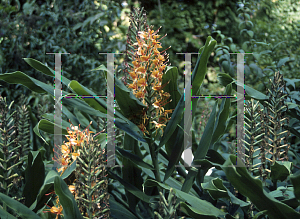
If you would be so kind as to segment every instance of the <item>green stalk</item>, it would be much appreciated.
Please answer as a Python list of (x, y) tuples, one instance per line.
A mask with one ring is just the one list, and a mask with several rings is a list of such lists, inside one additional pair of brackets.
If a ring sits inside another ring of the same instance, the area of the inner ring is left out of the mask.
[[(153, 144), (153, 140), (152, 125), (151, 120), (152, 122), (152, 117), (151, 113), (153, 108), (151, 98), (151, 86), (147, 86), (149, 87), (146, 87), (147, 93), (146, 101), (148, 102), (149, 106), (148, 110), (147, 111), (147, 116), (149, 120), (147, 126), (147, 130), (149, 133), (148, 137), (147, 142), (149, 146), (151, 156), (153, 165), (154, 167), (154, 173), (156, 181), (161, 182), (159, 166), (158, 161), (158, 150), (156, 153), (157, 145), (155, 144)], [(150, 84), (152, 83), (149, 83), (150, 77), (148, 77), (147, 83)]]
[[(4, 171), (5, 169), (3, 176), (4, 176), (3, 185), (4, 190), (5, 188), (6, 194), (8, 197), (8, 192), (9, 192), (7, 188), (7, 184), (6, 180), (7, 176), (7, 165), (6, 158), (7, 160), (6, 153), (6, 152), (3, 153), (4, 159), (3, 165)], [(5, 202), (3, 202), (3, 210), (6, 211), (7, 211), (7, 206)], [(7, 145), (6, 138), (5, 140), (4, 145)]]

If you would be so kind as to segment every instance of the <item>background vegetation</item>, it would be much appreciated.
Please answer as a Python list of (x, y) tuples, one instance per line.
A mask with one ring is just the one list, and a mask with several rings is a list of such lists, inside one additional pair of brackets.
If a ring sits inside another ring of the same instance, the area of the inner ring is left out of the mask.
[[(266, 93), (266, 89), (278, 70), (282, 74), (287, 87), (285, 92), (288, 96), (290, 103), (299, 105), (300, 79), (299, 67), (300, 63), (299, 45), (300, 25), (300, 2), (295, 0), (255, 0), (247, 2), (219, 0), (187, 0), (167, 1), (157, 0), (126, 1), (84, 0), (66, 1), (60, 0), (50, 1), (28, 0), (24, 1), (16, 0), (2, 0), (0, 6), (0, 75), (13, 72), (20, 71), (40, 81), (53, 86), (53, 77), (41, 74), (25, 62), (23, 58), (33, 58), (54, 70), (54, 56), (45, 53), (71, 53), (62, 57), (62, 72), (65, 77), (71, 80), (75, 80), (99, 95), (106, 95), (106, 80), (102, 71), (91, 71), (102, 64), (106, 65), (106, 56), (98, 53), (115, 52), (116, 73), (119, 79), (125, 75), (122, 70), (124, 58), (121, 53), (125, 51), (126, 37), (129, 24), (129, 14), (133, 7), (143, 7), (147, 13), (148, 23), (154, 26), (155, 30), (162, 26), (159, 33), (162, 37), (167, 34), (161, 41), (163, 49), (171, 47), (168, 51), (171, 66), (176, 66), (179, 73), (178, 86), (182, 95), (184, 87), (184, 55), (175, 53), (183, 53), (188, 52), (197, 53), (201, 47), (205, 45), (208, 36), (212, 36), (217, 42), (215, 49), (210, 55), (207, 65), (207, 73), (201, 87), (201, 95), (223, 95), (227, 84), (216, 75), (220, 73), (225, 73), (236, 79), (236, 55), (231, 54), (229, 59), (228, 53), (244, 52), (253, 54), (245, 55), (245, 84), (262, 93)], [(53, 97), (49, 94), (39, 94), (19, 84), (13, 84), (0, 80), (0, 96), (5, 97), (8, 104), (15, 100), (12, 110), (16, 110), (18, 105), (25, 104), (31, 112), (30, 121), (30, 149), (37, 150), (41, 147), (46, 148), (42, 159), (51, 160), (54, 155), (51, 147), (47, 146), (45, 142), (34, 133), (33, 129), (41, 119), (45, 118), (46, 113), (54, 113), (54, 104)], [(193, 128), (198, 131), (196, 135), (197, 143), (201, 140), (202, 134), (214, 104), (213, 98), (199, 101)], [(221, 151), (227, 153), (236, 136), (234, 123), (231, 119), (232, 126), (220, 141)], [(290, 160), (297, 167), (300, 139), (295, 133), (290, 136), (288, 140), (293, 146), (293, 151)], [(288, 105), (293, 110), (294, 120), (289, 121), (298, 131), (299, 108), (294, 105)], [(53, 135), (43, 132), (42, 136), (49, 145), (53, 145)], [(192, 72), (195, 67), (197, 59), (196, 53), (192, 58)], [(70, 88), (63, 84), (63, 91), (72, 92)], [(100, 131), (99, 126), (92, 124), (95, 130)], [(214, 172), (212, 176), (220, 174), (219, 170)], [(78, 125), (80, 120), (75, 120), (73, 124)], [(235, 205), (228, 212), (234, 212)], [(117, 134), (125, 134), (120, 129)], [(91, 116), (95, 121), (99, 122), (96, 117)], [(63, 120), (69, 120), (64, 115)], [(111, 185), (110, 191), (114, 190)], [(235, 111), (233, 106), (231, 112)], [(72, 107), (68, 106), (71, 112)], [(178, 177), (173, 173), (174, 178)]]

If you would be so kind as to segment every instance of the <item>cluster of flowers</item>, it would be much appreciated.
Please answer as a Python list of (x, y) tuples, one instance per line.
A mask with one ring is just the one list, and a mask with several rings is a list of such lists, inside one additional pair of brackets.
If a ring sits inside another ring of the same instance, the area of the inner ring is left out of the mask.
[[(132, 45), (135, 50), (132, 59), (132, 66), (129, 74), (132, 80), (133, 81), (126, 86), (133, 90), (133, 94), (147, 106), (147, 107), (142, 116), (142, 120), (138, 126), (143, 133), (148, 133), (146, 126), (148, 124), (148, 120), (151, 119), (151, 123), (155, 123), (156, 132), (163, 127), (169, 119), (167, 114), (172, 113), (172, 110), (165, 110), (164, 106), (173, 100), (167, 101), (170, 96), (169, 92), (164, 92), (163, 88), (166, 84), (162, 86), (162, 81), (163, 71), (165, 70), (167, 61), (165, 57), (166, 55), (165, 49), (162, 53), (157, 50), (162, 47), (160, 41), (162, 38), (158, 40), (159, 35), (157, 35), (159, 29), (156, 31), (152, 30), (152, 27), (146, 27), (147, 30), (138, 32), (137, 42)], [(151, 115), (152, 118), (148, 118), (146, 112), (151, 104), (156, 110), (156, 115)]]
[[(90, 133), (94, 133), (88, 129), (92, 122), (91, 122), (89, 126), (83, 131), (79, 131), (78, 126), (73, 126), (73, 124), (70, 125), (72, 130), (71, 130), (67, 126), (67, 130), (69, 134), (70, 135), (65, 135), (69, 142), (64, 142), (64, 143), (61, 147), (61, 154), (60, 154), (51, 159), (58, 161), (57, 162), (62, 166), (56, 170), (59, 172), (61, 176), (65, 170), (66, 170), (68, 166), (72, 164), (80, 154), (78, 150), (78, 148), (82, 146), (84, 142), (88, 143), (90, 139), (91, 138)], [(47, 209), (44, 213), (49, 212), (56, 214), (56, 219), (58, 218), (58, 215), (63, 215), (62, 210), (63, 212), (63, 208), (62, 206), (59, 202), (59, 198), (60, 197), (56, 196), (56, 205), (51, 207), (47, 205), (51, 209)], [(73, 185), (68, 185), (69, 189), (73, 195), (78, 196), (75, 192), (75, 186)], [(54, 194), (55, 192), (54, 191), (46, 195)], [(80, 128), (80, 123), (79, 126)], [(54, 149), (53, 150), (55, 153)]]

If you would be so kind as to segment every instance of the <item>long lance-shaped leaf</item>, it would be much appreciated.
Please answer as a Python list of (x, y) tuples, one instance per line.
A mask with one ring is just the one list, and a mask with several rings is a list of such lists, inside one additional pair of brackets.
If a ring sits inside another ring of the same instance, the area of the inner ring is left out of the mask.
[(233, 87), (232, 87), (236, 92), (237, 90), (237, 85), (245, 87), (245, 91), (247, 95), (245, 95), (245, 98), (248, 99), (252, 98), (261, 102), (262, 104), (264, 100), (268, 100), (268, 97), (264, 94), (244, 84), (243, 86), (240, 82), (239, 82), (234, 79), (229, 75), (225, 73), (219, 73), (218, 75), (218, 79), (221, 85), (226, 86), (231, 83), (233, 84)]
[(170, 94), (170, 99), (172, 99), (172, 101), (168, 103), (164, 106), (164, 109), (167, 110), (172, 109), (173, 111), (176, 107), (179, 101), (180, 101), (181, 95), (178, 88), (178, 84), (177, 80), (178, 76), (178, 71), (177, 67), (169, 66), (168, 67), (167, 65), (165, 74), (163, 74), (162, 81), (162, 83), (164, 86), (163, 90), (168, 93)]
[(0, 209), (0, 218), (11, 219), (17, 219), (17, 218), (5, 211), (1, 208)]
[[(116, 111), (115, 115), (120, 118), (119, 119), (115, 119), (115, 123), (118, 128), (120, 128), (126, 132), (131, 136), (136, 139), (140, 141), (145, 141), (143, 137), (143, 134), (137, 126), (125, 117), (120, 112), (116, 110)], [(69, 85), (70, 88), (79, 95), (91, 95), (96, 96), (95, 93), (84, 87), (76, 81), (71, 81)], [(100, 98), (83, 98), (83, 100), (93, 108), (97, 110), (101, 110), (102, 109), (107, 110), (107, 104)], [(120, 119), (121, 119), (127, 123), (119, 123)], [(123, 93), (119, 93), (120, 96)], [(126, 128), (123, 126), (127, 126)], [(116, 96), (118, 96), (117, 93)]]
[[(165, 182), (172, 174), (174, 171), (176, 163), (177, 164), (181, 157), (181, 155), (184, 149), (183, 138), (184, 140), (184, 134), (182, 129), (178, 129), (177, 135), (176, 137), (175, 144), (172, 149), (171, 155), (169, 158), (169, 162), (163, 182)], [(182, 118), (180, 126), (184, 126), (184, 118)]]
[(116, 115), (124, 120), (130, 116), (138, 113), (146, 107), (143, 103), (141, 103), (125, 85), (118, 79), (114, 75), (114, 79), (111, 74), (107, 74), (108, 70), (105, 66), (102, 65), (97, 68), (92, 70), (92, 71), (97, 70), (101, 70), (105, 71), (105, 75), (106, 79), (113, 80), (115, 81), (115, 98), (117, 101), (123, 115), (120, 112), (116, 111)]
[[(50, 95), (54, 96), (53, 90), (53, 86), (46, 84), (35, 79), (19, 71), (17, 71), (12, 73), (8, 73), (0, 75), (0, 79), (12, 84), (21, 84), (25, 86), (31, 90), (40, 93), (44, 93), (48, 92)], [(101, 117), (106, 117), (105, 113), (102, 113), (96, 110), (90, 108), (90, 106), (83, 101), (78, 99), (79, 98), (62, 98), (63, 103), (66, 105), (76, 107), (80, 110), (92, 115), (97, 115)], [(62, 91), (63, 96), (69, 94), (65, 91)]]
[(222, 180), (218, 178), (215, 178), (210, 181), (205, 183), (202, 183), (201, 185), (204, 190), (207, 190), (211, 197), (216, 200), (222, 198), (230, 199), (233, 204), (239, 205), (242, 207), (246, 207), (250, 205), (250, 203), (245, 202), (241, 200), (236, 197), (223, 185), (223, 181)]
[(115, 175), (112, 171), (108, 170), (108, 174), (113, 178), (118, 181), (123, 185), (125, 189), (134, 195), (141, 200), (147, 202), (147, 203), (151, 203), (153, 197), (147, 195), (141, 191), (133, 185), (124, 180), (116, 174)]
[[(248, 172), (242, 161), (234, 155), (230, 155), (229, 159), (224, 163), (223, 167), (222, 167), (228, 179), (237, 190), (243, 195), (249, 198), (252, 203), (261, 211), (266, 210), (268, 215), (271, 219), (275, 219), (279, 218), (284, 219), (296, 218), (300, 218), (300, 214), (293, 209), (287, 205), (277, 200), (270, 195), (263, 189), (262, 182), (258, 179), (253, 178)], [(236, 162), (239, 167), (235, 166)]]
[(133, 152), (134, 149), (133, 148), (130, 150), (123, 150), (122, 148), (116, 147), (117, 150), (120, 155), (121, 156), (129, 161), (134, 164), (144, 168), (153, 170), (154, 168), (153, 166), (143, 161), (144, 160), (135, 154)]
[[(192, 83), (193, 91), (197, 94), (199, 90), (205, 76), (207, 67), (207, 59), (213, 50), (216, 44), (216, 42), (213, 38), (209, 36), (206, 41), (206, 42), (205, 46), (198, 51), (202, 54), (198, 56), (198, 57), (195, 69), (193, 70), (192, 79)], [(183, 94), (180, 99), (175, 109), (169, 122), (168, 122), (164, 132), (163, 137), (162, 137), (159, 145), (156, 151), (158, 151), (169, 139), (179, 123), (180, 122), (183, 115), (185, 103), (184, 105), (184, 94)], [(193, 101), (193, 105), (195, 105), (194, 100)]]
[[(143, 180), (143, 179), (141, 175), (142, 171), (141, 169), (134, 164), (129, 160), (125, 158), (122, 162), (123, 166), (122, 170), (123, 178), (123, 179), (131, 184), (141, 191), (143, 191), (143, 186), (142, 188)], [(136, 162), (138, 158), (140, 159), (139, 164), (146, 164), (140, 157), (135, 154), (141, 155), (140, 154), (140, 153), (138, 145), (138, 141), (134, 139), (130, 136), (126, 134), (125, 133), (124, 140), (124, 148), (125, 150), (120, 149), (118, 150), (122, 153), (126, 154), (126, 150), (130, 150), (132, 151), (131, 157), (134, 159), (134, 155), (137, 159), (136, 158)], [(128, 191), (126, 191), (126, 195), (128, 200), (130, 200), (129, 204), (129, 208), (134, 212), (135, 212), (136, 206), (140, 199)]]
[(113, 197), (114, 196), (110, 195), (109, 200), (110, 213), (112, 218), (120, 218), (133, 219), (137, 219), (137, 217), (133, 214), (126, 208), (121, 204), (116, 201)]
[[(214, 206), (210, 203), (204, 200), (202, 200), (192, 195), (186, 193), (177, 189), (174, 189), (173, 187), (173, 191), (174, 191), (176, 196), (183, 201), (184, 201), (188, 202), (191, 206), (191, 207), (196, 209), (201, 215), (206, 216), (214, 216), (216, 218), (219, 216), (223, 216), (226, 214)], [(151, 179), (147, 179), (144, 185), (145, 186), (149, 187), (154, 186), (159, 186), (162, 188), (169, 190), (171, 189), (168, 185), (161, 183)]]
[[(0, 79), (12, 84), (21, 84), (25, 86), (31, 90), (39, 93), (43, 93), (47, 92), (51, 95), (54, 96), (53, 90), (53, 86), (46, 84), (35, 79), (23, 73), (24, 72), (17, 71), (17, 72), (2, 74), (4, 75), (0, 75)], [(119, 113), (117, 111), (115, 115), (120, 117), (115, 119), (115, 123), (117, 127), (123, 130), (138, 140), (145, 142), (139, 129), (131, 122)], [(77, 108), (82, 111), (90, 115), (95, 115), (103, 118), (107, 117), (105, 113), (99, 111), (92, 108), (84, 101), (77, 98), (61, 98), (64, 105), (72, 106)], [(63, 96), (69, 93), (62, 91)], [(104, 105), (101, 101), (96, 98), (98, 102), (100, 102)], [(82, 86), (84, 89), (89, 91), (88, 89)], [(90, 91), (90, 94), (96, 95)], [(44, 131), (41, 125), (40, 129)], [(44, 64), (39, 63), (42, 65)], [(88, 98), (83, 98), (86, 99)], [(106, 102), (105, 105), (106, 107)]]
[[(220, 108), (216, 117), (216, 118), (213, 130), (213, 134), (211, 139), (209, 148), (212, 149), (217, 150), (218, 148), (218, 144), (214, 144), (224, 135), (226, 128), (226, 122), (228, 118), (229, 114), (230, 106), (230, 98), (223, 98)], [(199, 186), (203, 181), (206, 174), (209, 168), (202, 168), (198, 170), (198, 176), (196, 179)], [(231, 95), (232, 88), (231, 84), (227, 84), (225, 94), (227, 95)], [(209, 151), (205, 149), (206, 147), (201, 146), (204, 150), (202, 154), (205, 156), (207, 156), (203, 154), (208, 152)], [(205, 136), (204, 132), (202, 136)], [(190, 184), (189, 182), (187, 185)], [(199, 146), (200, 148), (200, 143)], [(190, 173), (193, 174), (195, 173)]]
[[(32, 205), (30, 207), (31, 210), (35, 209), (34, 210), (36, 211), (41, 208), (44, 207), (44, 203), (46, 203), (49, 198), (50, 197), (45, 195), (45, 194), (50, 192), (49, 189), (53, 186), (55, 177), (58, 175), (56, 171), (52, 170), (51, 170), (47, 175), (41, 188), (40, 189), (36, 199)], [(65, 179), (72, 174), (71, 173), (76, 169), (76, 161), (75, 161), (70, 165), (69, 165), (60, 178)]]
[[(193, 71), (192, 80), (192, 84), (193, 96), (194, 96), (198, 95), (200, 91), (200, 87), (202, 84), (206, 74), (207, 70), (207, 65), (208, 59), (215, 46), (217, 43), (216, 39), (215, 41), (211, 36), (208, 36), (204, 48), (203, 47), (200, 49), (199, 53), (201, 52), (201, 53), (198, 57), (197, 63), (195, 69), (196, 72)], [(203, 48), (203, 52), (200, 51)], [(199, 63), (198, 61), (199, 59)]]
[(67, 184), (63, 181), (61, 177), (57, 175), (54, 179), (54, 184), (55, 192), (58, 196), (63, 209), (64, 218), (69, 219), (83, 219), (83, 218), (79, 210), (75, 200), (70, 190), (69, 189)]
[[(210, 115), (210, 117), (208, 121), (200, 141), (194, 156), (194, 160), (197, 160), (204, 159), (209, 149), (210, 143), (212, 139), (214, 126), (215, 125), (216, 115), (217, 102), (216, 102)], [(183, 185), (181, 190), (188, 193), (191, 188), (192, 184), (191, 182), (194, 182), (195, 176), (194, 178), (195, 174), (194, 171), (189, 171), (188, 176), (185, 181)], [(198, 173), (199, 175), (199, 170)]]
[[(2, 193), (0, 193), (0, 200), (3, 202), (12, 209), (20, 216), (25, 219), (41, 219), (41, 217), (40, 217), (35, 213), (27, 207), (19, 202), (6, 195)], [(7, 216), (4, 214), (3, 215), (0, 211), (1, 218), (7, 218), (3, 216)]]
[[(32, 67), (44, 74), (50, 76), (55, 76), (55, 71), (42, 63), (34, 59), (30, 58), (23, 58), (24, 60), (25, 61)], [(70, 82), (70, 80), (63, 76), (61, 76), (62, 78), (62, 83), (67, 86)]]
[(117, 101), (120, 108), (123, 113), (123, 115), (127, 118), (131, 115), (137, 114), (138, 113), (145, 108), (147, 107), (137, 99), (133, 94), (120, 80), (115, 77), (114, 79), (115, 81), (115, 98)]
[(39, 192), (39, 190), (43, 184), (45, 176), (45, 169), (42, 157), (42, 154), (38, 151), (31, 151), (28, 155), (28, 161), (25, 173), (25, 177), (26, 181), (23, 192), (23, 196), (25, 197), (25, 204), (26, 206), (30, 206), (35, 200)]
[[(230, 108), (231, 102), (230, 98), (223, 98), (218, 114), (215, 125), (214, 132), (212, 138), (211, 145), (218, 141), (219, 138), (224, 135), (226, 128), (226, 122), (228, 118), (229, 114), (229, 110)], [(232, 88), (231, 84), (230, 84), (226, 86), (226, 90), (225, 94), (227, 95), (231, 95)], [(213, 149), (217, 150), (217, 148), (215, 148)]]

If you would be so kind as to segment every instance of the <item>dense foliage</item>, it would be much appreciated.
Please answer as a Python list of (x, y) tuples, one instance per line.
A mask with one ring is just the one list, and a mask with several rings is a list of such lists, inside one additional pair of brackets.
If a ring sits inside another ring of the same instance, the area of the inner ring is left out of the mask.
[[(90, 1), (86, 0), (64, 1), (18, 1), (5, 0), (0, 3), (0, 174), (0, 217), (17, 218), (150, 218), (277, 218), (300, 218), (300, 182), (300, 99), (299, 46), (300, 3), (292, 0), (279, 1), (275, 0), (237, 1), (216, 0), (140, 1)], [(54, 56), (45, 53), (72, 53), (62, 56), (62, 94), (87, 95), (106, 95), (106, 82), (114, 76), (115, 121), (115, 167), (104, 166), (111, 155), (106, 140), (106, 134), (110, 136), (107, 117), (109, 103), (103, 98), (62, 98), (62, 132), (64, 144), (54, 146), (54, 102), (53, 98)], [(245, 148), (236, 159), (237, 120), (239, 99), (234, 96), (241, 85), (237, 80), (237, 55), (228, 53), (245, 53), (245, 97), (244, 126), (245, 136), (243, 143)], [(186, 85), (184, 72), (190, 64), (184, 62), (184, 52), (197, 53), (192, 55), (191, 74), (192, 95), (198, 98), (191, 98), (192, 113), (186, 113), (185, 102), (190, 93), (183, 89)], [(187, 160), (181, 158), (186, 144), (190, 144), (193, 157), (192, 167), (183, 166)], [(106, 55), (100, 54), (109, 52), (126, 54), (115, 54), (115, 76), (110, 73)], [(55, 169), (54, 162), (60, 163), (63, 167)], [(185, 129), (188, 123), (192, 125), (190, 130)], [(193, 142), (185, 142), (188, 135)]]

